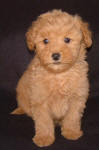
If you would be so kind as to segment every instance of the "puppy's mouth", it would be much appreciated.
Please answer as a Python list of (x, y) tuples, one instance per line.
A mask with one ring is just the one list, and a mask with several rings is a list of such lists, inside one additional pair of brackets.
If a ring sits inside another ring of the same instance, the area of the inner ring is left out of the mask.
[(54, 62), (50, 63), (47, 63), (46, 66), (58, 66), (56, 67), (63, 65), (65, 65), (61, 62)]
[(50, 62), (45, 64), (45, 67), (49, 70), (53, 72), (58, 73), (68, 70), (71, 66), (69, 62), (62, 62), (58, 61), (56, 62)]
[(60, 62), (53, 62), (52, 64), (56, 65), (60, 65), (62, 63)]
[(53, 65), (57, 66), (62, 65), (68, 65), (70, 63), (58, 62), (54, 62), (50, 63), (45, 64), (48, 66)]

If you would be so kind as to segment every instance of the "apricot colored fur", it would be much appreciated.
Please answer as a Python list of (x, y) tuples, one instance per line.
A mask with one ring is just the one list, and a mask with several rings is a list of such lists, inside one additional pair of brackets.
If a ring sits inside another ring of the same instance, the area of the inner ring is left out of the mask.
[[(27, 44), (30, 50), (33, 50), (35, 46), (36, 56), (31, 62), (21, 78), (18, 83), (16, 91), (17, 91), (17, 99), (19, 108), (14, 112), (20, 114), (24, 112), (34, 120), (35, 124), (35, 135), (33, 138), (34, 143), (40, 147), (49, 145), (53, 143), (55, 139), (54, 126), (55, 128), (55, 122), (58, 122), (61, 127), (61, 134), (67, 139), (76, 140), (84, 134), (81, 130), (81, 120), (84, 110), (86, 102), (88, 97), (89, 87), (88, 78), (87, 80), (88, 65), (85, 60), (86, 56), (86, 48), (91, 46), (92, 43), (91, 38), (91, 33), (88, 28), (88, 24), (82, 21), (82, 19), (77, 15), (73, 16), (67, 13), (60, 10), (54, 10), (41, 15), (40, 15), (36, 21), (34, 21), (26, 34)], [(59, 63), (55, 63), (55, 62), (52, 58), (52, 53), (60, 53), (61, 57)], [(69, 43), (64, 42), (64, 38), (71, 38)], [(49, 40), (47, 44), (44, 44), (44, 38)]]

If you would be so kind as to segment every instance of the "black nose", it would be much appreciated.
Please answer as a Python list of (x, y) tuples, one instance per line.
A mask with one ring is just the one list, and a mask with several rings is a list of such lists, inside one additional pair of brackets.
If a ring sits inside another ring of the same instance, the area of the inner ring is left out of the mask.
[(58, 60), (60, 59), (60, 53), (53, 53), (52, 56), (53, 60), (57, 61)]

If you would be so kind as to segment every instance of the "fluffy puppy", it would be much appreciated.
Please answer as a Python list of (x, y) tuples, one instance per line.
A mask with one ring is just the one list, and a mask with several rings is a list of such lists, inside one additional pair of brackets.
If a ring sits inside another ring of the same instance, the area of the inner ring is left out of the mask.
[(91, 46), (92, 42), (91, 37), (91, 33), (88, 28), (88, 24), (82, 21), (82, 19), (77, 15), (73, 16), (67, 13), (60, 10), (54, 10), (41, 15), (40, 15), (36, 21), (34, 21), (26, 34), (28, 48), (32, 51), (35, 47), (36, 54), (35, 58), (31, 62), (27, 69), (19, 81), (16, 89), (17, 93), (18, 108), (12, 114), (20, 114), (25, 113), (33, 119), (35, 123), (35, 135), (33, 138), (34, 143), (40, 147), (49, 145), (53, 143), (55, 139), (55, 136), (54, 132), (55, 122), (58, 122), (61, 127), (61, 134), (67, 139), (76, 140), (84, 134), (81, 130), (81, 117), (82, 117), (86, 102), (88, 97), (89, 87), (88, 78), (87, 80), (88, 65), (85, 60), (86, 56), (86, 48)]

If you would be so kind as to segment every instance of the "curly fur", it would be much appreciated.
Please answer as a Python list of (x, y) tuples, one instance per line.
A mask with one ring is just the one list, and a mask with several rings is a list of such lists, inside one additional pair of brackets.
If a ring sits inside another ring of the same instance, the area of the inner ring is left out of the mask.
[[(28, 115), (34, 120), (35, 124), (35, 135), (33, 139), (34, 143), (41, 147), (50, 145), (54, 142), (55, 138), (54, 132), (55, 122), (59, 123), (61, 127), (61, 133), (65, 138), (75, 140), (79, 138), (83, 133), (81, 130), (81, 117), (82, 117), (86, 102), (88, 97), (89, 87), (88, 78), (87, 80), (88, 65), (85, 60), (86, 56), (86, 48), (91, 46), (92, 42), (91, 39), (91, 33), (88, 28), (88, 24), (82, 21), (82, 19), (77, 15), (73, 16), (67, 13), (60, 10), (54, 10), (41, 15), (40, 15), (36, 21), (32, 23), (32, 26), (28, 30), (26, 34), (27, 44), (30, 50), (33, 50), (35, 46), (36, 55), (29, 65), (27, 69), (19, 81), (17, 87), (17, 99), (19, 108), (17, 108), (12, 114), (21, 114), (25, 112)], [(60, 62), (55, 64), (53, 59), (51, 57), (53, 53), (60, 53), (61, 57)], [(71, 39), (70, 43), (65, 43), (64, 40), (65, 37), (69, 37)], [(45, 45), (43, 39), (48, 39), (49, 43)]]

